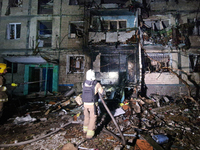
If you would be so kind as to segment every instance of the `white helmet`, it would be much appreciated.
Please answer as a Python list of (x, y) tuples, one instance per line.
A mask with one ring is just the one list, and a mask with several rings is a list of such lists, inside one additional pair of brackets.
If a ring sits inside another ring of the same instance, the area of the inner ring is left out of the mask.
[(92, 81), (95, 80), (95, 74), (94, 70), (90, 69), (86, 72), (86, 80)]

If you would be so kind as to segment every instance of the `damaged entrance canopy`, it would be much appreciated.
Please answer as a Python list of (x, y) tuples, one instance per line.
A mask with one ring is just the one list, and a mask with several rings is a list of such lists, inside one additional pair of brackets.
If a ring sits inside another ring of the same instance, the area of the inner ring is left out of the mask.
[(32, 64), (45, 64), (48, 62), (40, 56), (5, 56), (4, 59), (10, 62), (15, 63)]

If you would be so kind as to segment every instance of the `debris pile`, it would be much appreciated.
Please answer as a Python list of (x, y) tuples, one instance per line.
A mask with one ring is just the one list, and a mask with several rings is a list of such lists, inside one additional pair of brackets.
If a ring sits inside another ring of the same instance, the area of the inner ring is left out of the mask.
[[(153, 94), (148, 98), (141, 97), (139, 98), (135, 98), (131, 97), (122, 101), (111, 99), (104, 99), (107, 105), (111, 111), (116, 121), (126, 140), (126, 145), (123, 145), (120, 140), (120, 135), (114, 123), (100, 101), (99, 102), (97, 125), (96, 134), (94, 138), (90, 140), (86, 140), (82, 131), (83, 115), (83, 105), (79, 103), (75, 100), (77, 96), (71, 95), (67, 97), (62, 95), (55, 95), (42, 98), (30, 99), (22, 106), (18, 107), (18, 111), (20, 112), (20, 116), (14, 116), (8, 119), (0, 128), (1, 135), (0, 138), (0, 147), (4, 147), (1, 149), (9, 149), (11, 143), (12, 149), (30, 149), (62, 149), (65, 145), (74, 147), (74, 149), (124, 149), (135, 149), (141, 146), (141, 143), (147, 143), (151, 148), (158, 149), (175, 149), (179, 148), (184, 149), (200, 149), (200, 140), (199, 128), (200, 122), (199, 105), (198, 105), (189, 99), (174, 99), (171, 97)], [(26, 144), (20, 144), (24, 142)]]

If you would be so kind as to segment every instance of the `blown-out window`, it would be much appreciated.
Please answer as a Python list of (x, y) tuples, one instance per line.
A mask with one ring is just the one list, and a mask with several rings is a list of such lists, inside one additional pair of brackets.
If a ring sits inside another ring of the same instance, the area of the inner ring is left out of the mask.
[(10, 7), (22, 7), (23, 1), (24, 0), (9, 0), (9, 3)]
[(85, 61), (85, 57), (82, 55), (68, 55), (67, 58), (66, 72), (69, 73), (83, 73), (84, 71)]
[(101, 68), (100, 67), (101, 72), (117, 72), (119, 69), (119, 62), (120, 64), (119, 59), (119, 55), (115, 55), (105, 54), (100, 56), (102, 57), (101, 58), (100, 62)]
[(102, 30), (107, 30), (116, 32), (117, 30), (122, 31), (126, 31), (126, 27), (127, 27), (126, 25), (126, 21), (120, 20), (113, 20), (115, 21), (109, 20), (103, 21), (103, 25), (102, 29), (103, 28)]
[(82, 38), (83, 36), (83, 32), (84, 26), (83, 25), (83, 21), (73, 21), (75, 22), (70, 22), (69, 25), (69, 32), (70, 30), (69, 38), (77, 38), (75, 37)]
[(19, 39), (20, 37), (21, 27), (21, 23), (11, 23), (7, 25), (7, 39)]
[(38, 14), (53, 14), (53, 1), (55, 0), (38, 0)]
[(166, 68), (168, 67), (172, 64), (169, 63), (171, 63), (170, 54), (153, 53), (152, 53), (151, 54), (147, 54), (144, 58), (144, 64), (146, 71), (155, 72), (168, 72), (170, 71)]
[(38, 47), (51, 47), (52, 33), (52, 21), (38, 21)]

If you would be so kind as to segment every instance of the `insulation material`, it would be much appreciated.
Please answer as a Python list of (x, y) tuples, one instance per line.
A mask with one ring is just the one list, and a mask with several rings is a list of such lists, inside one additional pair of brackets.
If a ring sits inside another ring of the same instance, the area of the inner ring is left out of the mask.
[(129, 39), (134, 35), (135, 35), (135, 29), (134, 31), (128, 32), (119, 32), (118, 35), (118, 41), (123, 42), (124, 42)]
[(89, 32), (89, 41), (93, 41), (93, 43), (95, 43), (99, 42), (103, 40), (105, 40), (105, 36), (104, 32)]
[(117, 42), (118, 40), (118, 33), (116, 32), (107, 32), (106, 35), (106, 42), (110, 43), (111, 42)]

